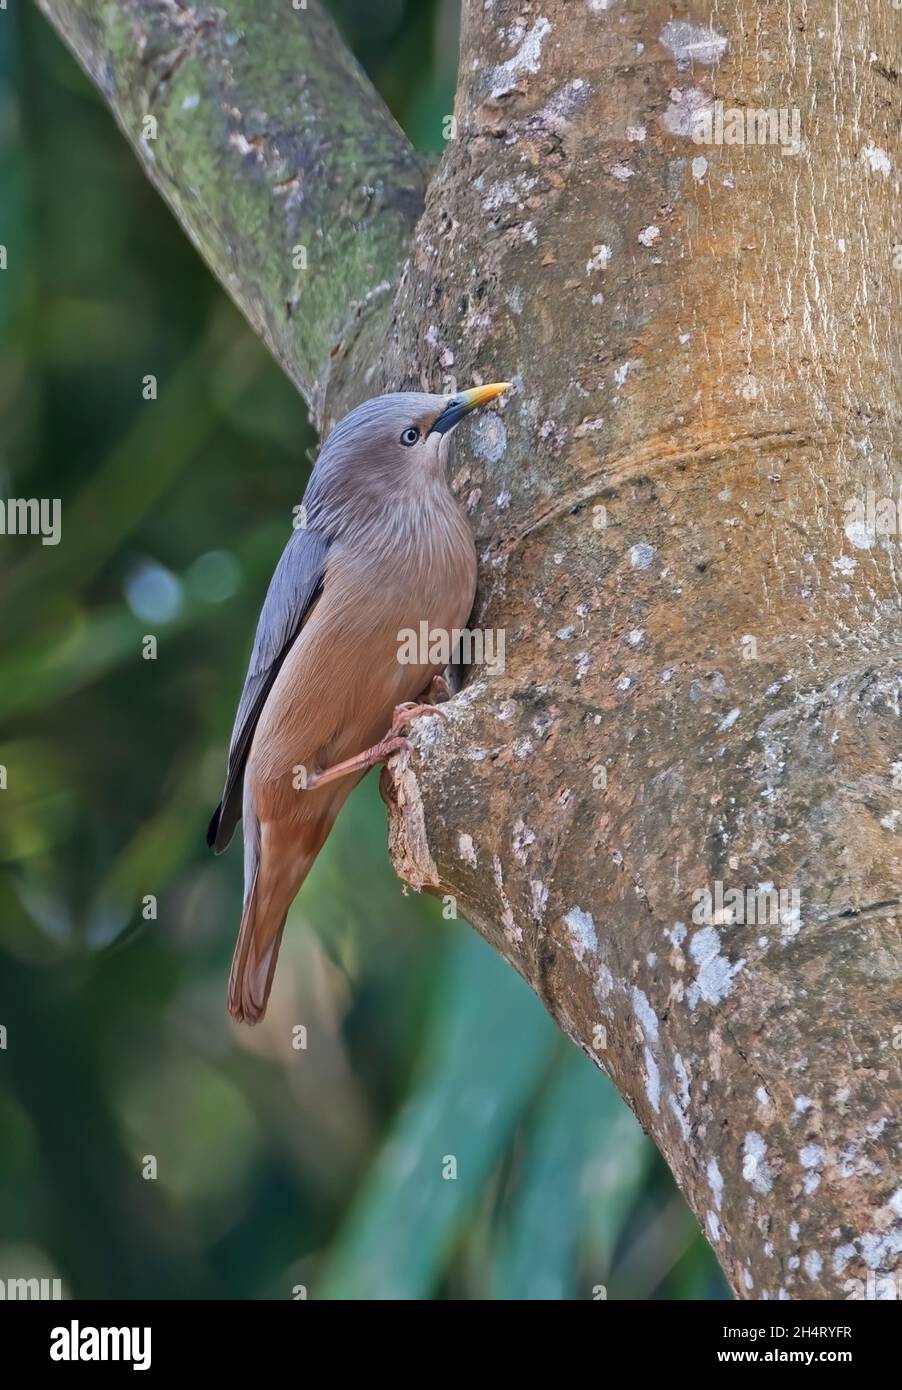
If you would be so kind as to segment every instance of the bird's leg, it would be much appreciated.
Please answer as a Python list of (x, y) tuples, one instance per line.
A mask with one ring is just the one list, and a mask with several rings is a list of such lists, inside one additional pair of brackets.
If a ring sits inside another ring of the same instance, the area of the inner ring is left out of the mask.
[(408, 740), (401, 736), (389, 734), (374, 746), (327, 769), (310, 774), (303, 789), (308, 791), (350, 775), (364, 772), (403, 748), (410, 746)]
[[(368, 749), (327, 769), (309, 775), (304, 790), (310, 790), (349, 775), (366, 771), (402, 749), (410, 747), (409, 741), (400, 732), (415, 719), (424, 715), (439, 715), (444, 717), (444, 712), (432, 704), (412, 701), (396, 706), (389, 731), (380, 742)], [(432, 693), (431, 685), (425, 693)]]

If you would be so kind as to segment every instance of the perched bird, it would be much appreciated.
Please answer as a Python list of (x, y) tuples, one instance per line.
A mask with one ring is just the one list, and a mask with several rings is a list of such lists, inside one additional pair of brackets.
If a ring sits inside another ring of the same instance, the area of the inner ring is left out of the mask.
[(433, 711), (426, 704), (442, 681), (439, 666), (399, 660), (399, 635), (428, 621), (429, 631), (450, 632), (465, 627), (475, 596), (476, 556), (471, 529), (447, 482), (446, 467), (450, 431), (464, 416), (509, 388), (497, 382), (450, 396), (403, 392), (374, 398), (351, 412), (334, 427), (318, 456), (304, 496), (299, 520), (274, 572), (261, 615), (231, 739), (224, 793), (208, 829), (207, 842), (218, 854), (228, 846), (239, 818), (244, 820), (244, 907), (229, 980), (228, 1007), (235, 1019), (256, 1023), (265, 1011), (287, 913), (349, 793), (366, 771), (405, 744), (401, 731), (416, 715)]

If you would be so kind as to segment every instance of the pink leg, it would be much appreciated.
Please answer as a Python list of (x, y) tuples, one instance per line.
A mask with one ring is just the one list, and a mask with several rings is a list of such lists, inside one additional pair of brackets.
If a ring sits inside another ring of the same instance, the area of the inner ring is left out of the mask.
[(442, 711), (431, 704), (419, 702), (405, 702), (395, 708), (390, 729), (384, 738), (374, 746), (321, 772), (311, 774), (307, 781), (305, 790), (310, 790), (352, 774), (361, 773), (385, 760), (395, 752), (410, 746), (408, 741), (400, 732), (415, 719), (424, 715), (443, 715)]

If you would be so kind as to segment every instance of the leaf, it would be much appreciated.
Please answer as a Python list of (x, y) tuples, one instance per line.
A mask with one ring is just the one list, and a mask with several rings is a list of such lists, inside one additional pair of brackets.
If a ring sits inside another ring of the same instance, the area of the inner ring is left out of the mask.
[[(512, 970), (474, 933), (467, 931), (455, 940), (441, 982), (422, 1070), (411, 1095), (395, 1120), (314, 1288), (314, 1297), (332, 1299), (421, 1299), (433, 1295), (453, 1247), (496, 1164), (505, 1153), (511, 1134), (553, 1052), (557, 1032), (534, 995)], [(453, 1166), (457, 1176), (445, 1176)]]
[[(592, 1297), (593, 1288), (607, 1277), (611, 1250), (643, 1184), (653, 1149), (611, 1084), (585, 1056), (566, 1047), (528, 1129), (519, 1173), (509, 1199), (489, 1296), (505, 1300), (565, 1300)], [(580, 1284), (581, 1266), (588, 1268), (588, 1277)]]

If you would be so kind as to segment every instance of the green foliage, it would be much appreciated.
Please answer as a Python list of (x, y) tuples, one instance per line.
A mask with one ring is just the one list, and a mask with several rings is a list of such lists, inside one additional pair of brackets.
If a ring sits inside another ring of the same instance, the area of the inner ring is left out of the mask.
[[(9, 262), (0, 279), (0, 497), (60, 497), (63, 541), (54, 548), (31, 536), (0, 536), (0, 757), (8, 782), (0, 797), (0, 1149), (0, 1275), (57, 1275), (79, 1297), (289, 1298), (303, 1284), (311, 1297), (553, 1299), (632, 1296), (724, 1297), (724, 1285), (665, 1168), (605, 1079), (561, 1037), (529, 990), (464, 923), (443, 923), (436, 902), (404, 895), (386, 860), (384, 812), (373, 777), (354, 795), (292, 913), (271, 1012), (258, 1030), (234, 1029), (225, 1017), (224, 990), (240, 907), (240, 848), (214, 862), (203, 843), (259, 606), (303, 489), (314, 442), (303, 405), (177, 229), (100, 102), (33, 7), (16, 6), (0, 18), (0, 234)], [(335, 7), (355, 50), (420, 148), (438, 151), (453, 97), (455, 5), (347, 3)], [(157, 377), (157, 400), (142, 395), (146, 375)]]

